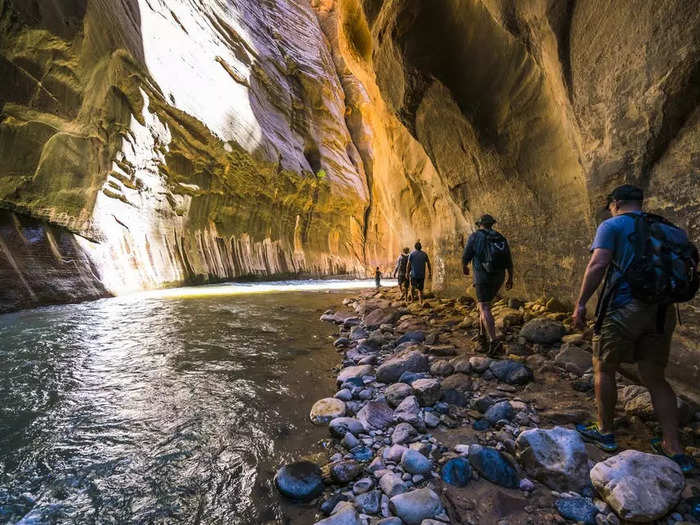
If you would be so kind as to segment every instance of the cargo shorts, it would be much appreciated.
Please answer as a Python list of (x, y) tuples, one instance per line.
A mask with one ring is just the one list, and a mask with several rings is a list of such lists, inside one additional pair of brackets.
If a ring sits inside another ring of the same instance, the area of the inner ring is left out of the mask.
[(613, 365), (617, 365), (621, 363), (635, 363), (643, 361), (665, 368), (668, 362), (673, 331), (676, 323), (675, 309), (672, 304), (666, 307), (663, 333), (659, 333), (657, 326), (657, 318), (658, 306), (646, 304), (633, 299), (631, 302), (623, 306), (609, 310), (606, 315), (599, 334), (593, 336), (593, 357), (603, 363)]

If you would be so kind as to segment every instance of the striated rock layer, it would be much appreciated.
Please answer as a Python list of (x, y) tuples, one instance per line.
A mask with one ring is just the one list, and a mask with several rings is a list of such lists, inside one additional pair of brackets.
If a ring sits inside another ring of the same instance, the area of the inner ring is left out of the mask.
[[(605, 194), (624, 180), (642, 185), (649, 205), (700, 238), (699, 139), (700, 57), (700, 12), (685, 0), (615, 2), (562, 0), (274, 0), (44, 0), (0, 0), (0, 204), (7, 211), (0, 216), (0, 310), (185, 282), (306, 274), (361, 274), (378, 263), (388, 270), (399, 248), (421, 238), (435, 262), (434, 288), (462, 294), (466, 284), (459, 270), (459, 254), (478, 214), (490, 212), (511, 241), (516, 265), (516, 296), (554, 295), (566, 303), (575, 296)], [(677, 378), (689, 384), (700, 378), (698, 301), (684, 307), (672, 359)]]

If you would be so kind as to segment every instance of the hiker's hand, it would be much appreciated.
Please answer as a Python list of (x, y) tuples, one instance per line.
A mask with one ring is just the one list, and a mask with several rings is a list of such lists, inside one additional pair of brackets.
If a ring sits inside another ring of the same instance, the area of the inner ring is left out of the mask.
[(512, 277), (509, 277), (505, 285), (506, 290), (511, 290), (513, 286), (513, 281)]
[(586, 327), (586, 310), (585, 305), (576, 305), (573, 316), (573, 323), (575, 329), (582, 330)]
[(470, 275), (469, 274), (469, 266), (467, 265), (463, 265), (463, 274), (466, 276)]

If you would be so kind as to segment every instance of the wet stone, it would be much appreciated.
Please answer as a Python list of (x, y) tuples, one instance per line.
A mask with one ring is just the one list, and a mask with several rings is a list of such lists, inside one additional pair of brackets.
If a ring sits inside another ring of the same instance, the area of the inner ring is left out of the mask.
[(380, 509), (381, 492), (377, 490), (373, 490), (359, 495), (355, 498), (355, 503), (361, 512), (365, 514), (375, 515), (379, 513)]
[(351, 460), (344, 460), (333, 464), (330, 467), (331, 476), (333, 480), (339, 483), (347, 483), (357, 478), (362, 473), (362, 466), (357, 461)]
[(565, 518), (584, 525), (596, 525), (596, 516), (599, 511), (590, 499), (581, 497), (565, 497), (555, 500), (555, 506), (560, 515)]
[(485, 419), (479, 419), (472, 424), (472, 428), (477, 431), (483, 431), (488, 429), (491, 425), (489, 421)]
[(344, 416), (345, 412), (345, 403), (339, 399), (333, 398), (325, 398), (316, 402), (313, 406), (310, 412), (310, 419), (315, 424), (327, 424), (333, 419)]
[(432, 462), (422, 454), (419, 452), (408, 448), (403, 454), (401, 458), (401, 465), (405, 471), (411, 474), (426, 474), (430, 472), (432, 468)]
[(462, 457), (458, 457), (450, 460), (445, 463), (441, 471), (441, 477), (443, 481), (452, 485), (460, 487), (466, 486), (471, 479), (472, 475), (472, 471), (471, 466), (468, 460)]
[(494, 404), (485, 412), (484, 417), (487, 421), (488, 420), (492, 425), (501, 420), (511, 420), (514, 415), (514, 411), (509, 401), (501, 401)]
[(390, 501), (390, 506), (397, 516), (402, 519), (406, 525), (420, 525), (424, 520), (434, 518), (443, 512), (443, 508), (439, 496), (432, 490), (428, 488), (418, 489), (392, 497)]
[(471, 445), (469, 449), (469, 461), (472, 466), (481, 476), (495, 484), (508, 488), (516, 488), (520, 485), (517, 473), (513, 467), (503, 456), (499, 451), (493, 448), (479, 445)]
[(285, 496), (300, 501), (308, 501), (320, 495), (323, 490), (323, 485), (322, 472), (319, 466), (314, 463), (307, 461), (300, 461), (283, 466), (277, 473), (274, 478), (275, 484), (280, 492)]
[(365, 428), (362, 422), (355, 418), (345, 417), (341, 417), (334, 419), (330, 422), (329, 427), (330, 433), (337, 438), (342, 438), (349, 430), (352, 434), (357, 435), (365, 432)]

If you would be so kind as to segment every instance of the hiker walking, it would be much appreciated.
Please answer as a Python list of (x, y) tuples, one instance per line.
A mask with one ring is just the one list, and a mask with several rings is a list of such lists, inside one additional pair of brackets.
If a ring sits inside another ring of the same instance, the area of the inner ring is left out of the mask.
[(691, 300), (698, 288), (698, 253), (684, 231), (659, 216), (642, 212), (643, 191), (634, 185), (618, 186), (608, 197), (607, 208), (613, 216), (599, 226), (591, 247), (592, 254), (585, 273), (573, 318), (575, 328), (584, 329), (586, 320), (586, 304), (605, 277), (605, 284), (598, 304), (593, 349), (597, 422), (585, 425), (577, 425), (576, 429), (585, 438), (609, 453), (617, 449), (613, 425), (617, 391), (615, 375), (621, 363), (636, 363), (640, 378), (649, 391), (654, 409), (662, 429), (662, 438), (653, 439), (651, 445), (655, 451), (676, 461), (685, 474), (693, 469), (693, 459), (685, 454), (679, 439), (677, 402), (675, 393), (664, 377), (677, 316), (671, 303)]
[(406, 270), (409, 256), (409, 248), (405, 247), (397, 259), (396, 266), (393, 273), (393, 277), (398, 277), (398, 285), (401, 293), (400, 297), (401, 301), (405, 299), (408, 292), (409, 281), (406, 275), (407, 274)]
[(410, 280), (411, 289), (410, 294), (411, 300), (414, 300), (414, 290), (418, 292), (419, 304), (423, 305), (423, 293), (426, 273), (425, 273), (427, 265), (428, 277), (431, 278), (432, 274), (432, 269), (428, 255), (423, 251), (420, 241), (414, 244), (414, 249), (408, 257), (406, 272), (406, 278)]
[(476, 292), (480, 317), (480, 330), (478, 338), (482, 346), (486, 348), (489, 355), (498, 354), (502, 349), (502, 343), (497, 339), (494, 319), (490, 307), (490, 303), (496, 296), (505, 280), (506, 289), (511, 289), (513, 284), (513, 264), (510, 249), (506, 238), (492, 228), (497, 221), (490, 215), (484, 213), (476, 223), (479, 229), (470, 236), (464, 249), (462, 257), (463, 273), (469, 275), (469, 263), (472, 262), (474, 285)]
[(381, 287), (381, 280), (382, 274), (379, 266), (377, 266), (375, 272), (375, 283), (377, 288)]

